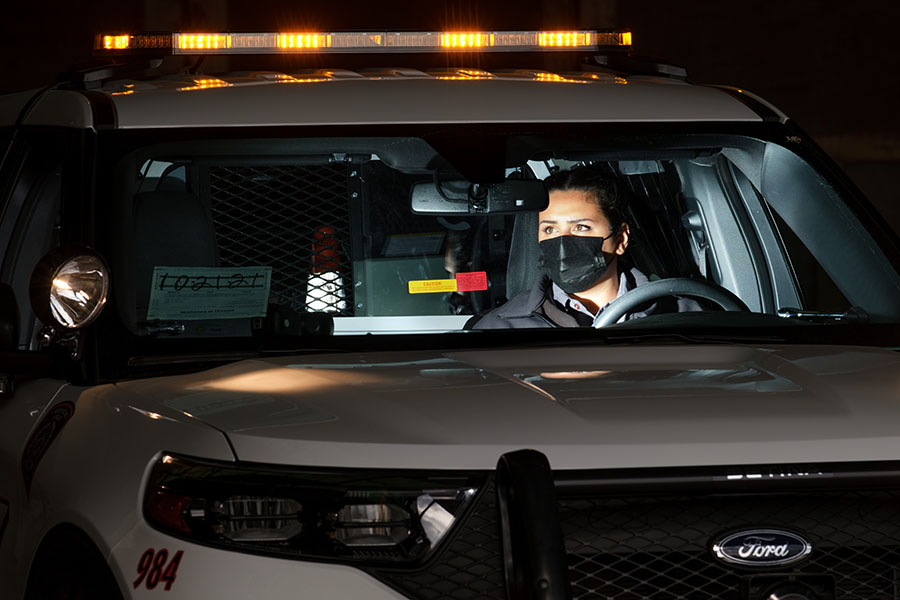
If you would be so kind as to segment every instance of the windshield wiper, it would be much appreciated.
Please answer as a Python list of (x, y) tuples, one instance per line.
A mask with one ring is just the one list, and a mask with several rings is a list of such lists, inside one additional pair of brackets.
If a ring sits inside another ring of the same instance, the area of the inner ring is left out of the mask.
[(127, 362), (128, 366), (149, 366), (200, 363), (224, 363), (257, 358), (290, 355), (299, 355), (337, 353), (346, 353), (350, 350), (339, 348), (290, 346), (283, 348), (260, 347), (252, 349), (200, 352), (183, 354), (145, 355), (130, 357)]
[(609, 335), (604, 338), (607, 343), (618, 344), (671, 342), (672, 343), (699, 343), (708, 344), (712, 343), (727, 344), (758, 344), (777, 343), (786, 341), (785, 337), (777, 335), (712, 334), (660, 332), (658, 333), (646, 333), (627, 335)]
[(843, 313), (833, 312), (805, 311), (797, 308), (789, 307), (778, 308), (777, 314), (780, 318), (795, 319), (814, 322), (836, 322), (859, 323), (869, 323), (869, 316), (861, 307), (855, 306)]
[[(518, 336), (513, 344), (518, 347), (526, 347), (608, 345), (612, 346), (668, 344), (677, 345), (684, 344), (761, 345), (786, 343), (787, 337), (777, 334), (761, 334), (757, 332), (751, 335), (738, 332), (710, 332), (648, 331), (644, 330), (634, 331), (622, 330), (605, 332), (585, 329), (583, 331), (590, 331), (589, 335), (575, 336), (566, 335), (550, 340), (545, 334), (525, 342)], [(573, 328), (573, 332), (582, 330)], [(543, 332), (546, 330), (531, 330)]]
[(293, 355), (325, 354), (332, 353), (351, 353), (355, 350), (337, 347), (309, 347), (287, 346), (283, 347), (261, 346), (257, 349), (260, 357), (273, 357)]

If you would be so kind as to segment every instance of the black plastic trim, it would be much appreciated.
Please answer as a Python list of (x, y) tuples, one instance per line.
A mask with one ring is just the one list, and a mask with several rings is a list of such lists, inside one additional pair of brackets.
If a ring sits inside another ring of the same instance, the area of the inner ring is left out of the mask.
[(49, 374), (53, 369), (59, 357), (51, 353), (22, 350), (20, 351), (0, 351), (0, 373), (10, 373), (15, 375), (32, 376), (41, 376)]
[[(434, 551), (422, 562), (418, 564), (398, 565), (375, 565), (353, 564), (354, 567), (359, 568), (400, 593), (405, 595), (409, 595), (409, 589), (399, 585), (397, 580), (414, 578), (424, 573), (432, 572), (436, 568), (440, 568), (445, 561), (446, 554), (451, 552), (451, 548), (465, 531), (478, 505), (484, 501), (486, 495), (496, 493), (494, 475), (490, 474), (471, 500), (469, 504)], [(489, 600), (490, 597), (486, 595), (483, 600)]]
[(658, 495), (686, 489), (693, 493), (749, 493), (794, 492), (805, 490), (875, 489), (895, 489), (900, 487), (900, 461), (872, 461), (847, 463), (811, 463), (752, 465), (728, 465), (714, 466), (558, 471), (554, 472), (554, 481), (558, 495), (567, 497), (586, 496), (590, 497), (629, 494), (647, 494)]
[(535, 450), (520, 450), (502, 455), (497, 466), (497, 491), (505, 574), (508, 596), (520, 600), (566, 600), (572, 597), (568, 574), (567, 560), (550, 464), (545, 455)]
[(7, 351), (13, 351), (18, 347), (19, 335), (19, 312), (16, 298), (12, 287), (5, 283), (0, 283), (0, 352)]
[(0, 522), (0, 543), (2, 543), (3, 536), (5, 532), (7, 525), (9, 521), (9, 514), (11, 510), (9, 501), (2, 497), (0, 497), (0, 505), (6, 506), (6, 512), (3, 519)]
[(654, 58), (628, 53), (602, 53), (591, 56), (587, 63), (593, 66), (597, 66), (626, 75), (650, 75), (671, 78), (686, 81), (688, 80), (688, 72), (685, 67)]
[(114, 103), (108, 95), (102, 92), (87, 90), (81, 90), (80, 93), (87, 98), (90, 104), (92, 112), (94, 129), (98, 131), (102, 130), (115, 129), (117, 126), (117, 115)]

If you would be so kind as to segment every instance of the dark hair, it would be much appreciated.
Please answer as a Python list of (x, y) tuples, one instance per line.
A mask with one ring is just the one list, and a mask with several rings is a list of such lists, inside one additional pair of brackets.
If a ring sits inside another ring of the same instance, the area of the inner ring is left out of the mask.
[(580, 166), (567, 170), (562, 170), (554, 173), (544, 180), (547, 192), (576, 190), (588, 193), (602, 210), (614, 231), (618, 231), (622, 224), (627, 222), (627, 202), (618, 182), (607, 174), (591, 166)]

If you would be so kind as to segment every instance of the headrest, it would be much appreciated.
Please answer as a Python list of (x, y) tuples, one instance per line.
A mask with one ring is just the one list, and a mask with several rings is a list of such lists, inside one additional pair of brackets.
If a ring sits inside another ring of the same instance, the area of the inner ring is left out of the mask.
[(538, 266), (540, 251), (538, 244), (538, 213), (534, 212), (516, 214), (514, 223), (507, 267), (506, 292), (509, 299), (520, 293), (531, 288), (539, 276), (540, 270)]
[(154, 192), (137, 194), (134, 199), (134, 243), (139, 271), (149, 268), (152, 273), (153, 266), (214, 266), (218, 260), (215, 233), (210, 215), (195, 194), (183, 192)]
[(146, 310), (153, 270), (157, 266), (218, 266), (218, 253), (214, 227), (209, 213), (196, 195), (184, 192), (155, 191), (138, 194), (134, 197), (133, 218), (134, 229), (133, 248), (135, 258), (134, 275), (135, 298), (139, 316), (142, 310)]

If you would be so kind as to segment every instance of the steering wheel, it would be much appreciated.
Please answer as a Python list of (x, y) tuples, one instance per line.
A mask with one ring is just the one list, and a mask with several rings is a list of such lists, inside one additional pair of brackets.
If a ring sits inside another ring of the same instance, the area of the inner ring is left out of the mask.
[(594, 318), (593, 327), (598, 328), (606, 326), (616, 322), (624, 315), (642, 305), (659, 298), (670, 296), (680, 296), (698, 298), (711, 301), (727, 311), (750, 311), (741, 299), (725, 288), (704, 280), (685, 278), (670, 278), (650, 282), (635, 288), (627, 292), (607, 305), (605, 309)]

